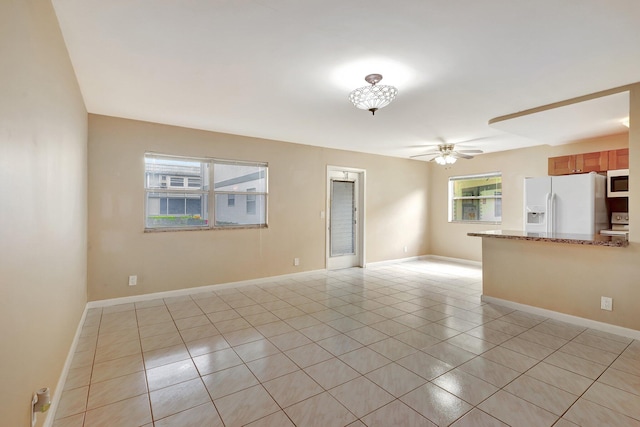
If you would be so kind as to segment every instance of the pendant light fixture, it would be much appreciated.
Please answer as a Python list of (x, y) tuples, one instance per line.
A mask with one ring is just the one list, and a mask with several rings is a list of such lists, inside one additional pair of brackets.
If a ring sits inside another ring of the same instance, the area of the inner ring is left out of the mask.
[(374, 115), (377, 110), (386, 106), (394, 100), (398, 92), (397, 87), (386, 85), (377, 85), (382, 79), (382, 75), (378, 74), (370, 74), (365, 77), (365, 80), (371, 85), (358, 88), (352, 91), (349, 95), (350, 101), (358, 108), (368, 110)]

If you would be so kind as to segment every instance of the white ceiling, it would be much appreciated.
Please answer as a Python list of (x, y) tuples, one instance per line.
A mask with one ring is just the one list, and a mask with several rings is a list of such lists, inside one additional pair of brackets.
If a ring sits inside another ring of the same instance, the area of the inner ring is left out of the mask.
[[(89, 113), (93, 113), (320, 146), (406, 157), (426, 151), (424, 145), (475, 140), (464, 145), (489, 152), (548, 143), (558, 144), (557, 135), (566, 131), (550, 123), (548, 132), (534, 137), (513, 135), (487, 125), (492, 118), (599, 91), (640, 81), (640, 0), (455, 0), (366, 0), (52, 0)], [(365, 74), (383, 73), (383, 84), (395, 85), (400, 91), (394, 102), (374, 115), (352, 106), (347, 98), (349, 91), (364, 84)], [(585, 118), (585, 128), (594, 120)]]

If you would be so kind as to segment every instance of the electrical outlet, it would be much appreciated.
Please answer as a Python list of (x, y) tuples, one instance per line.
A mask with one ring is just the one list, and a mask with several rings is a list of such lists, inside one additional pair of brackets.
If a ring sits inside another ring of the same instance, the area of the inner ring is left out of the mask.
[(128, 281), (128, 285), (131, 286), (136, 286), (137, 284), (137, 275), (130, 275)]
[(294, 258), (294, 266), (299, 266), (300, 264), (300, 259), (298, 258)]
[(602, 296), (601, 299), (601, 309), (603, 310), (612, 311), (612, 305), (613, 303), (612, 298)]
[(407, 253), (408, 252), (408, 248), (409, 247), (405, 246), (403, 248), (404, 253)]

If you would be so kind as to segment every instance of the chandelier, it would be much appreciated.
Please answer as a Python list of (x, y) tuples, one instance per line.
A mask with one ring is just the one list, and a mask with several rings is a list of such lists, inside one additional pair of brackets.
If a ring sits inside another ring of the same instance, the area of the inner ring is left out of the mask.
[(382, 79), (382, 75), (378, 74), (370, 74), (365, 77), (365, 80), (372, 86), (366, 86), (355, 89), (349, 95), (350, 101), (358, 108), (368, 110), (374, 115), (377, 110), (386, 106), (394, 100), (398, 92), (397, 87), (386, 85), (377, 85)]

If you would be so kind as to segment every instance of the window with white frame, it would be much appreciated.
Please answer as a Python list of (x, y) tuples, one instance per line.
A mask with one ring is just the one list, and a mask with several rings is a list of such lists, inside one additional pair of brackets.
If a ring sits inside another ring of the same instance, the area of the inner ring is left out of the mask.
[(497, 172), (483, 174), (452, 177), (449, 178), (449, 189), (448, 193), (449, 205), (449, 222), (461, 222), (500, 223), (502, 218), (502, 178), (501, 173)]
[(185, 158), (147, 153), (145, 157), (145, 228), (150, 229), (173, 229), (253, 227), (263, 227), (267, 225), (267, 174), (268, 168), (267, 163), (247, 162), (202, 158)]
[(218, 227), (239, 226), (267, 226), (267, 200), (268, 192), (267, 182), (268, 168), (266, 163), (253, 163), (216, 160), (213, 166), (213, 189), (215, 209), (215, 216), (214, 225)]

